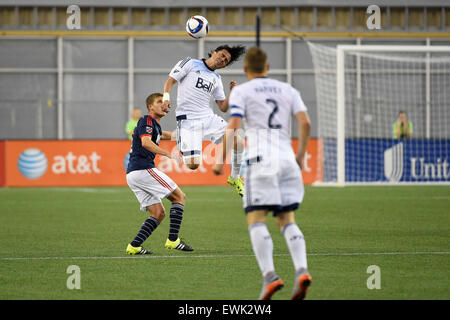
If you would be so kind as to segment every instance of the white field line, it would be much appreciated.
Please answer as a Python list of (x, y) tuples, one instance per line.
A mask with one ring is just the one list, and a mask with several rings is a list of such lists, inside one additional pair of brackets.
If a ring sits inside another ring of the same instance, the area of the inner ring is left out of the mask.
[[(0, 261), (21, 261), (44, 260), (99, 260), (122, 259), (131, 259), (136, 258), (143, 259), (160, 259), (183, 258), (249, 258), (255, 256), (251, 254), (219, 255), (193, 255), (187, 254), (185, 255), (162, 255), (160, 256), (156, 255), (134, 256), (98, 256), (76, 257), (0, 257)], [(393, 256), (406, 255), (449, 255), (450, 252), (355, 252), (351, 253), (311, 253), (307, 256), (362, 256), (389, 255)], [(274, 254), (274, 256), (291, 256), (288, 254)]]

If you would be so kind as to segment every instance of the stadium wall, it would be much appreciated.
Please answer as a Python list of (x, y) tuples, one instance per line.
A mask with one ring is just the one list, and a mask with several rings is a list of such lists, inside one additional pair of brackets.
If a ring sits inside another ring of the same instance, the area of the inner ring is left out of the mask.
[[(0, 141), (0, 163), (3, 167), (0, 174), (0, 185), (12, 187), (71, 186), (126, 186), (126, 169), (130, 144), (129, 140), (76, 140), (70, 141), (48, 140), (22, 140), (18, 141)], [(179, 185), (223, 185), (227, 183), (225, 178), (229, 173), (229, 166), (225, 165), (225, 175), (217, 176), (213, 174), (211, 168), (215, 158), (215, 144), (205, 141), (203, 145), (203, 162), (199, 169), (191, 171), (184, 165), (177, 165), (175, 161), (164, 157), (157, 157), (155, 163), (158, 168), (169, 176)], [(316, 139), (312, 139), (308, 146), (304, 167), (304, 180), (306, 184), (310, 184), (321, 178), (320, 158), (321, 154), (321, 142)], [(161, 147), (170, 150), (176, 147), (176, 141), (161, 141)], [(298, 143), (293, 138), (293, 145), (295, 150)]]
[[(136, 107), (145, 112), (145, 99), (150, 92), (161, 91), (170, 70), (176, 62), (185, 57), (206, 57), (209, 51), (221, 44), (242, 44), (248, 47), (255, 45), (254, 31), (236, 32), (216, 31), (204, 39), (198, 40), (190, 39), (184, 32), (142, 31), (102, 31), (2, 30), (0, 34), (0, 139), (5, 140), (45, 139), (49, 140), (120, 139), (126, 138), (125, 126), (132, 108)], [(315, 71), (307, 44), (302, 38), (330, 46), (341, 44), (375, 44), (450, 45), (450, 32), (423, 33), (389, 32), (274, 32), (262, 31), (261, 45), (268, 53), (271, 64), (270, 76), (276, 79), (289, 82), (300, 91), (312, 122), (311, 137), (318, 137)], [(234, 80), (241, 83), (246, 81), (241, 60), (220, 72), (224, 83)], [(175, 113), (171, 112), (162, 119), (162, 126), (168, 131), (176, 128)], [(220, 112), (215, 103), (211, 103), (211, 108), (227, 120), (229, 114)], [(177, 93), (172, 90), (172, 106), (176, 107)], [(424, 136), (418, 126), (415, 130), (415, 136)], [(294, 137), (298, 131), (293, 121), (292, 130)], [(392, 132), (386, 131), (382, 137), (387, 138)]]

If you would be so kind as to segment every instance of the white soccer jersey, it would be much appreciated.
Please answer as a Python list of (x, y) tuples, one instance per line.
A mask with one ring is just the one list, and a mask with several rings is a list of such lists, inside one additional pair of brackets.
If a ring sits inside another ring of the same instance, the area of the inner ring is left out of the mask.
[(188, 119), (196, 119), (206, 117), (213, 115), (213, 111), (210, 107), (210, 100), (211, 96), (216, 100), (225, 100), (225, 96), (223, 86), (220, 75), (213, 70), (209, 68), (203, 60), (192, 59), (188, 57), (183, 60), (179, 61), (170, 72), (169, 76), (177, 80), (178, 84), (176, 116), (186, 115)]
[(294, 154), (292, 149), (290, 129), (290, 120), (291, 116), (299, 112), (306, 112), (307, 109), (300, 95), (299, 91), (288, 84), (277, 80), (263, 77), (265, 78), (256, 78), (252, 80), (234, 87), (231, 93), (229, 103), (231, 107), (231, 116), (238, 116), (243, 118), (245, 129), (245, 133), (247, 140), (246, 159), (251, 159), (262, 156), (270, 158), (292, 158)]

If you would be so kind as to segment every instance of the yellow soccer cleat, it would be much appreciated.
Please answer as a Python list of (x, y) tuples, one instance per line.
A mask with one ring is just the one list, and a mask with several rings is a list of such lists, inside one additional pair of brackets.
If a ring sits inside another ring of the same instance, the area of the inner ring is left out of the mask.
[(243, 197), (244, 193), (244, 184), (241, 178), (239, 177), (235, 179), (232, 179), (230, 174), (227, 180), (228, 184), (234, 187), (240, 196)]
[(134, 247), (130, 244), (129, 243), (126, 249), (126, 254), (131, 255), (138, 255), (153, 254), (153, 252), (147, 250), (142, 247)]
[(177, 240), (173, 241), (172, 241), (168, 239), (167, 240), (165, 244), (165, 248), (171, 250), (176, 249), (174, 250), (189, 251), (193, 251), (194, 249), (190, 246), (185, 243), (179, 238)]

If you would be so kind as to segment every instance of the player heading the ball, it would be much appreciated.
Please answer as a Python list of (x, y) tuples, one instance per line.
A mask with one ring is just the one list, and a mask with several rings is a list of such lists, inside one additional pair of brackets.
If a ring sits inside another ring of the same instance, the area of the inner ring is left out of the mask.
[[(210, 106), (210, 99), (213, 98), (222, 112), (227, 112), (229, 108), (228, 100), (229, 96), (225, 97), (221, 76), (215, 71), (224, 68), (236, 61), (245, 53), (245, 46), (238, 46), (221, 45), (209, 53), (208, 57), (200, 60), (187, 57), (177, 62), (170, 72), (167, 80), (164, 85), (164, 107), (168, 107), (171, 103), (170, 98), (170, 93), (175, 83), (178, 83), (176, 107), (177, 133), (177, 145), (188, 168), (194, 170), (198, 168), (202, 160), (202, 140), (208, 140), (218, 145), (216, 150), (222, 150), (222, 140), (227, 124), (224, 119), (213, 112)], [(243, 183), (240, 175), (243, 147), (243, 139), (237, 139), (233, 151), (231, 167), (231, 174), (228, 178), (228, 183), (235, 187), (238, 193), (242, 196), (243, 192)], [(238, 84), (234, 81), (229, 82), (229, 92)]]

